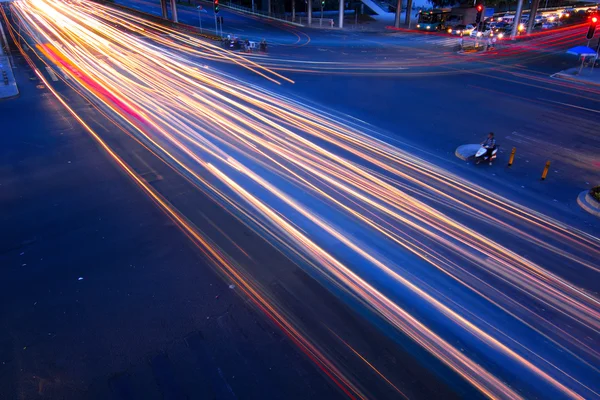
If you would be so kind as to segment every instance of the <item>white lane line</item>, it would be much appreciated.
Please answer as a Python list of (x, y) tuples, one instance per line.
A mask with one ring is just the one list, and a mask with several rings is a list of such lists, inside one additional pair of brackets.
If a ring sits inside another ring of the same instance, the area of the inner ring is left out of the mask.
[(45, 67), (52, 80), (53, 81), (57, 81), (59, 80), (56, 74), (47, 66)]
[(556, 101), (549, 100), (541, 98), (538, 98), (538, 100), (554, 103), (566, 106), (579, 109), (588, 111), (600, 114), (600, 110), (596, 110), (583, 107), (570, 104)]

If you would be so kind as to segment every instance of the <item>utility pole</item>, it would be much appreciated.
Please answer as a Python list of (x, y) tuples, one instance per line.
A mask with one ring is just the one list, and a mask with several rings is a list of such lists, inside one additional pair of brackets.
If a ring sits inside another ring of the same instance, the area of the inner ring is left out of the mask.
[(177, 9), (176, 0), (171, 0), (171, 4), (172, 18), (173, 22), (177, 23), (178, 22), (178, 18)]
[(295, 22), (295, 0), (292, 0), (292, 22)]
[(535, 18), (539, 7), (540, 1), (541, 0), (532, 0), (531, 9), (530, 11), (528, 24), (527, 28), (527, 32), (528, 36), (532, 32), (535, 22)]
[(268, 16), (271, 16), (271, 0), (268, 0), (267, 4), (268, 10)]
[(308, 0), (307, 8), (308, 20), (308, 26), (310, 27), (312, 24), (312, 0)]
[(525, 0), (518, 0), (517, 10), (516, 13), (511, 34), (511, 40), (514, 40), (517, 35), (519, 26), (520, 26), (523, 6), (523, 1)]
[(344, 16), (344, 1), (346, 0), (339, 0), (339, 28), (341, 29), (343, 28)]
[(397, 3), (395, 15), (395, 21), (394, 26), (395, 28), (399, 28), (400, 26), (401, 10), (402, 0), (397, 0)]
[(411, 17), (413, 0), (407, 0), (407, 5), (405, 19), (405, 25), (406, 23), (409, 27), (410, 30)]

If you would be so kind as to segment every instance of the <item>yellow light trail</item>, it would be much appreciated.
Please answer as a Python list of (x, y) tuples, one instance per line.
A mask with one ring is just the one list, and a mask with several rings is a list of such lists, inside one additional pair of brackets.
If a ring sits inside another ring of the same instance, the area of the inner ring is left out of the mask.
[[(304, 260), (303, 267), (328, 279), (360, 301), (490, 398), (522, 398), (516, 384), (505, 382), (514, 367), (546, 389), (542, 391), (570, 398), (600, 397), (597, 377), (600, 360), (600, 299), (561, 276), (562, 268), (574, 268), (597, 278), (600, 239), (485, 190), (384, 141), (375, 129), (339, 118), (265, 88), (293, 82), (261, 64), (198, 39), (105, 6), (81, 1), (21, 0), (10, 5), (42, 57), (71, 78), (87, 97), (133, 131), (141, 142), (284, 251)], [(236, 65), (266, 79), (264, 85), (251, 84), (215, 68), (220, 61)], [(310, 348), (322, 366), (349, 390), (361, 398), (360, 391), (314, 347)], [(461, 339), (469, 341), (471, 354), (460, 351), (441, 327), (449, 323)], [(229, 275), (238, 273), (233, 262), (217, 252), (211, 258), (227, 267)], [(490, 370), (499, 358), (509, 364), (500, 372)], [(408, 312), (411, 301), (421, 304), (419, 314)], [(310, 347), (300, 333), (291, 335), (306, 348)], [(265, 297), (257, 289), (254, 298)], [(271, 307), (265, 299), (260, 307)], [(530, 257), (520, 254), (526, 248)], [(551, 349), (539, 342), (551, 343)]]

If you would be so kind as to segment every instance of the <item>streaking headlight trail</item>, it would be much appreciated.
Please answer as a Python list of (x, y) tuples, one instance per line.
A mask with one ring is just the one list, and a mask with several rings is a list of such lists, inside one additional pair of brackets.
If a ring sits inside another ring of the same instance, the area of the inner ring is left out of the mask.
[[(42, 56), (76, 84), (90, 100), (117, 116), (118, 120), (161, 157), (313, 275), (353, 297), (398, 332), (410, 338), (489, 398), (522, 398), (534, 394), (547, 398), (598, 398), (600, 390), (600, 302), (591, 287), (581, 288), (572, 281), (579, 274), (588, 277), (579, 282), (598, 280), (600, 249), (599, 239), (476, 186), (389, 143), (370, 127), (328, 114), (281, 94), (277, 85), (293, 83), (289, 79), (250, 60), (193, 37), (98, 4), (77, 1), (31, 0), (13, 2), (12, 10)], [(264, 78), (264, 85), (251, 84), (217, 69), (219, 60), (234, 64)]]

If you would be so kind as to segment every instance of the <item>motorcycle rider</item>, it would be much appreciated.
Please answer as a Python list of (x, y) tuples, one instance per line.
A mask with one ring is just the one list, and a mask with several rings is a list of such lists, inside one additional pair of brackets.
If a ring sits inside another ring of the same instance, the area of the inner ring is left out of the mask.
[(487, 150), (486, 153), (483, 158), (486, 160), (490, 158), (492, 155), (493, 150), (496, 148), (496, 141), (494, 137), (494, 133), (490, 132), (488, 135), (487, 139), (482, 142), (481, 145)]

